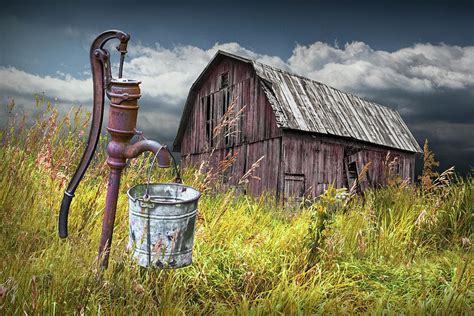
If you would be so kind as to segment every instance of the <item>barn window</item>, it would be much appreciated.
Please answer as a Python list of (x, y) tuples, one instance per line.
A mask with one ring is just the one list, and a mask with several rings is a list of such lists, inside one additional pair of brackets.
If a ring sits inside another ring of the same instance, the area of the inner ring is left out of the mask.
[(356, 162), (352, 162), (347, 165), (347, 174), (348, 188), (351, 189), (358, 176), (358, 172)]
[[(229, 100), (230, 94), (229, 89), (227, 89), (222, 92), (222, 114), (223, 116), (227, 113), (229, 104)], [(230, 126), (226, 124), (223, 129), (224, 142), (227, 147), (231, 144), (230, 136), (231, 130), (230, 131)]]
[(388, 170), (389, 176), (395, 176), (400, 175), (400, 157), (396, 156), (392, 159), (392, 160), (388, 162)]
[[(223, 172), (223, 183), (228, 183), (230, 178), (231, 170), (232, 166), (228, 166)], [(225, 151), (225, 156), (224, 160), (227, 162), (228, 161), (232, 158), (233, 151), (234, 150), (230, 148), (226, 148)]]
[(205, 124), (206, 138), (208, 145), (212, 147), (213, 145), (213, 125), (212, 116), (211, 96), (206, 96), (208, 97), (204, 97), (205, 107), (205, 117), (206, 119)]
[(229, 73), (227, 72), (220, 74), (220, 87), (221, 89), (225, 88), (229, 86)]

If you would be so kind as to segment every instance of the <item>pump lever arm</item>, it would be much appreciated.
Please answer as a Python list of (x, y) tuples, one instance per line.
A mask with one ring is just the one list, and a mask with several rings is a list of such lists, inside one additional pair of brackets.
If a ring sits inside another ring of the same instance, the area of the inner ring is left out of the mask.
[(86, 148), (79, 165), (64, 194), (60, 210), (58, 227), (59, 229), (59, 237), (66, 238), (68, 234), (67, 228), (69, 208), (76, 189), (84, 175), (92, 159), (100, 137), (101, 127), (103, 119), (104, 105), (104, 94), (107, 77), (110, 73), (110, 64), (107, 50), (104, 47), (109, 40), (116, 39), (120, 40), (121, 53), (126, 50), (127, 44), (130, 38), (129, 34), (116, 30), (110, 30), (101, 34), (96, 38), (91, 46), (90, 52), (90, 56), (93, 84), (93, 95), (94, 101), (93, 105), (92, 122)]

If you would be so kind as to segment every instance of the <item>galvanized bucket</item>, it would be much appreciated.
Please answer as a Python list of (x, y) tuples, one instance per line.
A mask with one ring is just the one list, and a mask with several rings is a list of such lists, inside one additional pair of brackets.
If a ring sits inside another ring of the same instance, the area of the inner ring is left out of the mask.
[[(201, 193), (194, 188), (178, 183), (150, 183), (151, 170), (156, 159), (156, 154), (149, 170), (148, 183), (137, 185), (128, 190), (129, 206), (129, 247), (132, 251), (132, 257), (140, 266), (162, 268), (178, 268), (187, 266), (192, 263), (192, 251), (198, 202)], [(178, 180), (179, 175), (174, 158), (173, 160)]]

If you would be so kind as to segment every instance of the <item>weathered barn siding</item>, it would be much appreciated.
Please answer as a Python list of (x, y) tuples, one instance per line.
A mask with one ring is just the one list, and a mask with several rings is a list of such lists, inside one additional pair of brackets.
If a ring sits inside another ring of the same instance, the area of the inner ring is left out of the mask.
[(250, 168), (252, 163), (256, 161), (264, 155), (264, 159), (261, 161), (259, 169), (258, 167), (253, 174), (256, 178), (251, 178), (249, 184), (249, 193), (255, 196), (265, 193), (269, 193), (273, 194), (278, 193), (278, 188), (281, 166), (281, 157), (280, 153), (281, 145), (281, 137), (269, 139), (259, 142), (251, 143), (247, 145), (248, 150), (246, 156), (247, 161), (251, 164), (247, 164), (247, 170)]
[[(337, 187), (343, 187), (343, 173), (343, 147), (339, 144), (324, 142), (318, 138), (311, 135), (307, 135), (291, 132), (285, 132), (283, 139), (283, 170), (284, 174), (283, 179), (290, 175), (299, 175), (304, 177), (304, 181), (305, 195), (311, 195), (315, 196), (321, 193), (327, 188), (328, 184), (333, 184)], [(290, 195), (296, 194), (297, 190), (293, 190), (288, 187), (292, 184), (282, 184), (288, 188), (287, 190)]]
[(237, 157), (235, 161), (227, 172), (223, 183), (224, 187), (237, 185), (246, 172), (251, 168), (254, 163), (263, 157), (259, 167), (254, 169), (252, 173), (252, 177), (248, 178), (249, 183), (244, 186), (249, 194), (256, 196), (264, 193), (277, 194), (278, 190), (281, 173), (280, 161), (281, 137), (278, 137), (251, 143), (245, 143), (229, 148), (217, 149), (211, 152), (206, 152), (186, 155), (182, 157), (184, 166), (190, 166), (199, 167), (202, 162), (209, 162), (209, 166), (217, 167), (219, 163), (224, 160), (227, 154), (232, 154), (237, 153)]
[(385, 150), (377, 148), (378, 149), (363, 149), (354, 154), (347, 157), (347, 162), (355, 162), (359, 171), (368, 163), (370, 162), (369, 170), (365, 181), (361, 183), (362, 190), (369, 186), (374, 187), (386, 183), (386, 174), (388, 166), (384, 166), (384, 162), (386, 161), (387, 153), (390, 152), (390, 161), (397, 157), (396, 168), (399, 170), (394, 172), (404, 180), (409, 180), (411, 183), (414, 179), (414, 172), (415, 156), (411, 153), (402, 152), (391, 150)]
[[(216, 126), (223, 115), (223, 103), (228, 102), (229, 107), (233, 100), (236, 104), (234, 112), (236, 113), (245, 106), (239, 123), (231, 137), (230, 143), (226, 144), (222, 134), (213, 139), (213, 147), (219, 149), (229, 147), (238, 146), (243, 143), (251, 143), (280, 136), (281, 131), (276, 124), (271, 107), (252, 69), (249, 65), (229, 59), (225, 59), (210, 70), (206, 78), (197, 89), (192, 108), (192, 112), (188, 117), (188, 122), (181, 145), (181, 154), (186, 155), (192, 153), (203, 153), (209, 151), (212, 145), (207, 142), (206, 131), (206, 107), (205, 103), (209, 97), (212, 110), (212, 129)], [(229, 84), (227, 88), (221, 89), (220, 75), (224, 73), (229, 73)]]
[[(264, 156), (259, 168), (256, 168), (249, 181), (247, 188), (250, 194), (255, 195), (265, 192), (277, 193), (280, 171), (281, 131), (276, 124), (272, 109), (260, 84), (249, 65), (229, 59), (225, 59), (210, 69), (209, 73), (197, 89), (191, 113), (188, 118), (188, 122), (181, 145), (181, 149), (183, 165), (199, 166), (202, 161), (209, 161), (209, 165), (216, 166), (229, 154), (238, 153), (237, 158), (228, 173), (224, 185), (235, 185), (257, 160)], [(207, 140), (205, 124), (206, 124), (206, 106), (202, 101), (209, 97), (214, 114), (213, 119), (213, 128), (217, 125), (223, 114), (223, 102), (227, 101), (230, 106), (231, 102), (236, 102), (235, 113), (244, 108), (236, 127), (227, 143), (222, 133), (213, 139), (212, 147)], [(229, 86), (221, 90), (221, 73), (229, 73)]]
[[(283, 137), (283, 181), (290, 176), (302, 176), (306, 195), (316, 196), (322, 193), (331, 184), (338, 188), (348, 186), (345, 163), (355, 162), (359, 173), (365, 165), (370, 162), (367, 178), (361, 185), (363, 189), (368, 186), (374, 186), (385, 183), (386, 171), (384, 165), (388, 152), (390, 152), (390, 160), (398, 158), (398, 175), (403, 179), (414, 179), (414, 153), (405, 152), (346, 140), (340, 138), (290, 131), (285, 131)], [(285, 196), (289, 193), (294, 194), (299, 191), (300, 183), (295, 183), (296, 188), (292, 189), (292, 181), (282, 184), (287, 188)]]

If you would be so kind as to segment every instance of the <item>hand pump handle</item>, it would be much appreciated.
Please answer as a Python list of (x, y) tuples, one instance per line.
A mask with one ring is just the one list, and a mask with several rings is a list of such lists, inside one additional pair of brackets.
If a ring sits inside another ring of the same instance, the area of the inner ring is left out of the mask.
[(122, 74), (124, 56), (130, 36), (126, 33), (116, 30), (110, 30), (104, 32), (97, 37), (91, 46), (90, 52), (90, 56), (93, 84), (93, 105), (92, 122), (86, 148), (80, 163), (65, 192), (61, 205), (58, 225), (60, 238), (66, 238), (68, 235), (68, 218), (69, 208), (73, 198), (76, 188), (83, 177), (93, 157), (96, 148), (99, 141), (104, 111), (104, 94), (111, 80), (111, 71), (109, 53), (103, 46), (110, 40), (115, 39), (120, 40), (120, 44), (117, 48), (121, 54), (119, 73), (120, 78)]

